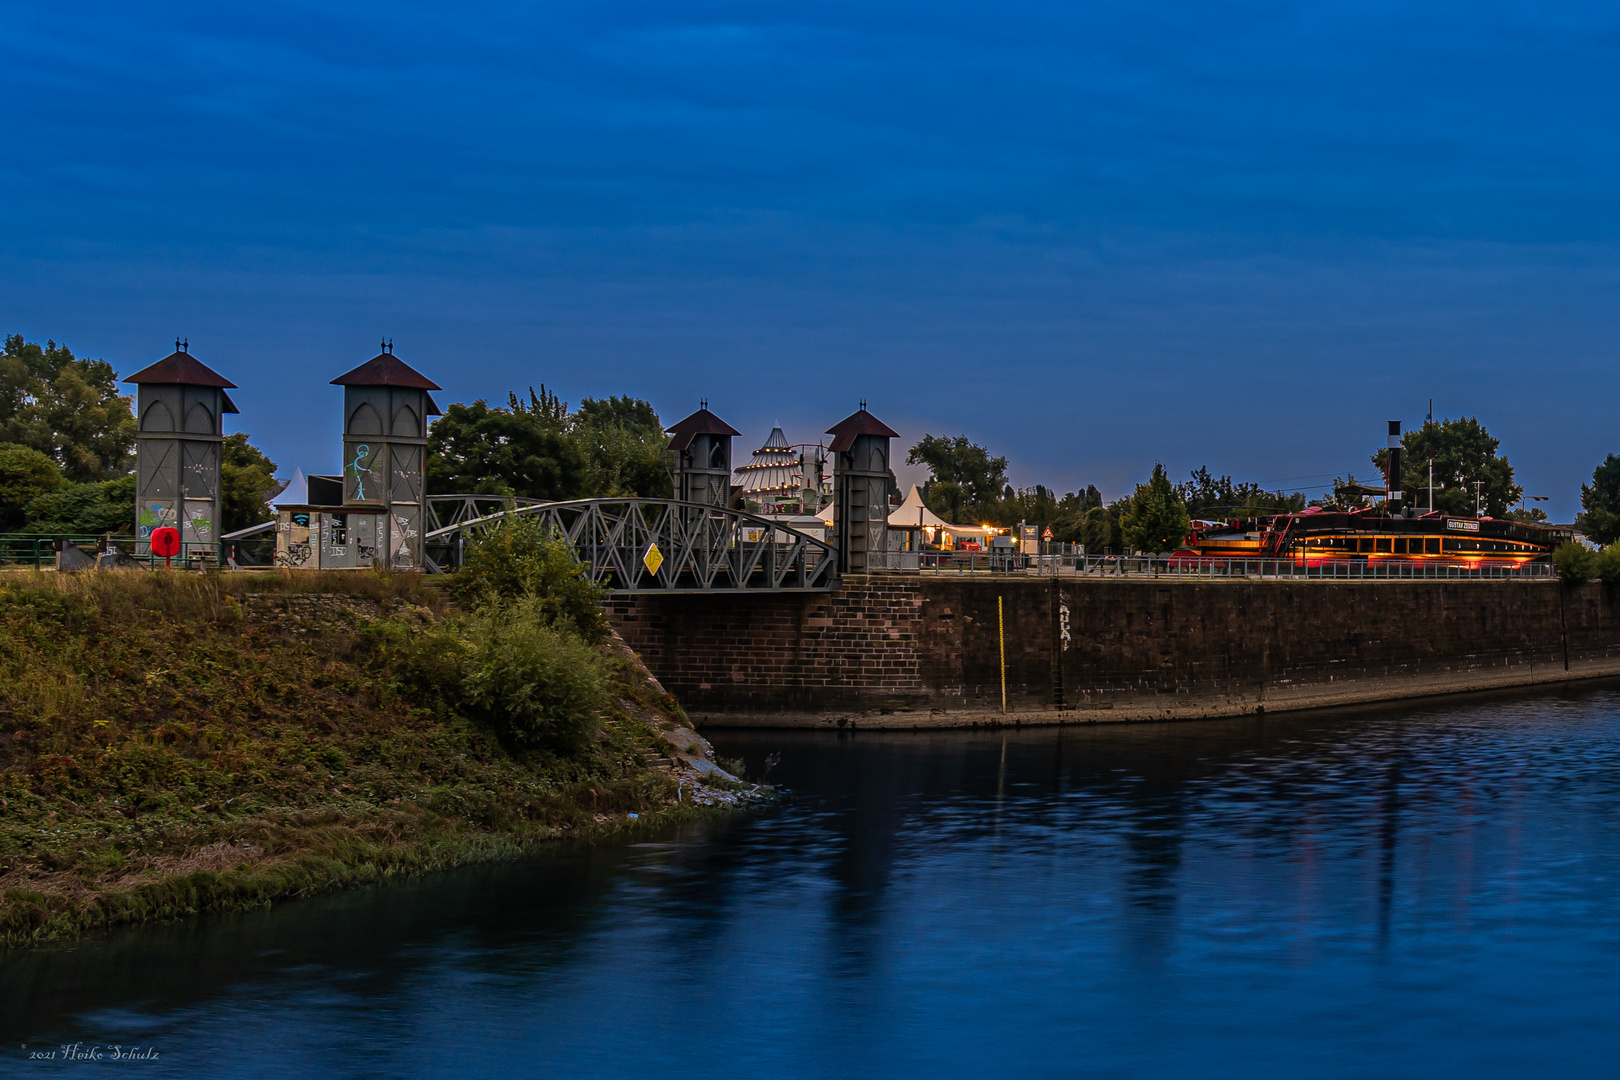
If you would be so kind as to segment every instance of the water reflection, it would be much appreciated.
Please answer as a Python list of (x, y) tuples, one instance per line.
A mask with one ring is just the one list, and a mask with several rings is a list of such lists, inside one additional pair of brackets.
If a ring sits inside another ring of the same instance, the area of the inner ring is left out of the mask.
[(718, 1064), (789, 1076), (1250, 1074), (1272, 1070), (1331, 1075), (1590, 1070), (1611, 1054), (1620, 925), (1611, 896), (1620, 867), (1620, 692), (1603, 688), (1385, 710), (1182, 725), (887, 734), (719, 733), (714, 741), (757, 773), (780, 754), (771, 778), (794, 789), (791, 803), (760, 819), (280, 907), (133, 932), (79, 948), (9, 956), (0, 972), (0, 1028), (11, 1044), (66, 1039), (166, 1043), (165, 1070), (242, 1075), (708, 1075)]

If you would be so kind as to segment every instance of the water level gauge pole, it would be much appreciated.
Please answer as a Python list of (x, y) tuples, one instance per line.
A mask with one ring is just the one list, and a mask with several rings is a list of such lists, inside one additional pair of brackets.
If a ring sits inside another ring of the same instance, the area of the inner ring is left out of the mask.
[(998, 636), (1000, 660), (1001, 702), (1001, 711), (1004, 715), (1007, 711), (1006, 696), (1005, 642), (1004, 623), (1003, 597), (998, 595)]

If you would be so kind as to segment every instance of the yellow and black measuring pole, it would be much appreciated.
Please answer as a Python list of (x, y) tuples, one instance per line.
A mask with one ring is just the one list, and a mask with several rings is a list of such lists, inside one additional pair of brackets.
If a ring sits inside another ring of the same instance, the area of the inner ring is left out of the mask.
[(1003, 597), (998, 594), (998, 636), (1000, 660), (1001, 702), (1001, 711), (1004, 715), (1007, 711), (1006, 696), (1005, 636), (1003, 604)]

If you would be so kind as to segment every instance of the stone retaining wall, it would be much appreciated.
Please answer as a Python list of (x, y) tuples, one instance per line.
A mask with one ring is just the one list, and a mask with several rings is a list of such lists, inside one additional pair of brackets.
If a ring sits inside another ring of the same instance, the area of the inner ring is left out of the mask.
[[(887, 727), (1181, 718), (1313, 707), (1620, 674), (1620, 625), (1614, 600), (1601, 584), (1570, 586), (1548, 581), (1210, 582), (877, 575), (847, 578), (837, 593), (631, 597), (610, 600), (610, 614), (621, 635), (699, 723)], [(1002, 714), (1002, 650), (1006, 665), (1006, 714)]]

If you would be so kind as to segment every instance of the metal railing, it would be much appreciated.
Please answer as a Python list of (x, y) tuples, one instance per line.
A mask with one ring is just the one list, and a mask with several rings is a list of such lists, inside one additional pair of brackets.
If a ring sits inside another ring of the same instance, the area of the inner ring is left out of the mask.
[(1525, 579), (1545, 580), (1556, 577), (1551, 562), (1539, 561), (1516, 565), (1404, 559), (1304, 560), (1298, 558), (1212, 559), (1139, 555), (1027, 555), (992, 552), (922, 552), (918, 557), (920, 572), (932, 574), (976, 574), (1203, 579), (1303, 580), (1308, 579), (1351, 580)]
[[(0, 566), (17, 568), (54, 569), (59, 565), (59, 540), (71, 550), (63, 563), (63, 569), (85, 569), (117, 563), (127, 566), (132, 561), (144, 566), (163, 566), (164, 558), (146, 553), (137, 554), (137, 540), (131, 537), (95, 537), (30, 534), (0, 534)], [(198, 569), (222, 565), (222, 542), (213, 541), (204, 543), (182, 542), (180, 552), (169, 561), (172, 567)]]

